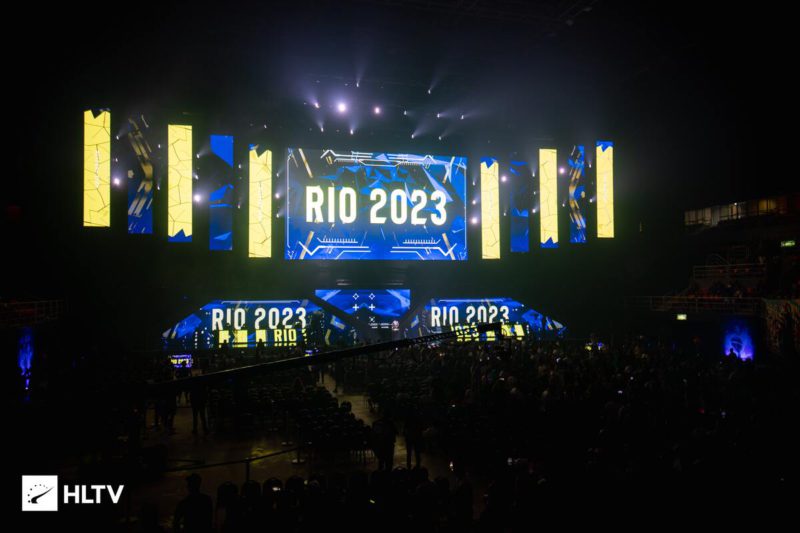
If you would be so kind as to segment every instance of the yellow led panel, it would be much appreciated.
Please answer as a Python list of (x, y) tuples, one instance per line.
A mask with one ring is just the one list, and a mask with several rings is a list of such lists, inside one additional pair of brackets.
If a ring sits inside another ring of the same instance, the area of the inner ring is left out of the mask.
[(542, 248), (558, 248), (558, 218), (557, 177), (558, 173), (557, 164), (557, 151), (553, 149), (539, 149), (539, 158), (540, 224), (540, 244)]
[(192, 126), (180, 125), (168, 125), (168, 241), (173, 242), (191, 242), (192, 236), (192, 211), (193, 203), (192, 191), (193, 187), (192, 162)]
[(613, 169), (613, 143), (609, 141), (598, 141), (596, 144), (597, 210), (597, 234), (598, 238), (614, 238), (614, 214)]
[(102, 111), (96, 116), (88, 109), (84, 114), (84, 178), (83, 197), (84, 201), (83, 218), (83, 226), (88, 227), (110, 227), (110, 181), (111, 167), (110, 146), (111, 140), (110, 125), (111, 115), (109, 111)]
[(249, 231), (248, 246), (250, 258), (271, 258), (272, 208), (272, 155), (270, 150), (265, 150), (259, 157), (256, 146), (250, 148), (249, 163)]
[(500, 259), (500, 229), (498, 164), (497, 160), (491, 160), (491, 166), (487, 166), (486, 162), (482, 162), (480, 167), (481, 175), (480, 181), (481, 185), (481, 211), (482, 259)]

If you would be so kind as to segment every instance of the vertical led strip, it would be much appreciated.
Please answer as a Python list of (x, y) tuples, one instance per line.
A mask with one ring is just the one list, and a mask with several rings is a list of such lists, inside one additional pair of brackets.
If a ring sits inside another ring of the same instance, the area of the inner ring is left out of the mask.
[(500, 259), (499, 197), (498, 161), (491, 158), (483, 158), (480, 167), (481, 174), (480, 178), (481, 188), (481, 219), (482, 253), (482, 259)]
[(192, 187), (192, 127), (184, 125), (168, 125), (168, 242), (192, 242)]
[(609, 141), (597, 141), (596, 146), (597, 202), (597, 234), (598, 238), (614, 238), (614, 204), (613, 181), (613, 142)]
[(272, 210), (272, 155), (270, 150), (265, 150), (260, 156), (257, 151), (258, 146), (252, 146), (249, 153), (249, 242), (249, 258), (271, 258), (271, 238), (272, 228), (271, 224)]
[(539, 149), (539, 179), (540, 201), (540, 247), (545, 248), (558, 248), (558, 229), (557, 166), (557, 149)]
[(110, 227), (110, 179), (111, 169), (110, 146), (111, 141), (110, 126), (111, 115), (109, 111), (101, 111), (96, 117), (90, 109), (84, 112), (84, 198), (83, 221), (84, 227)]

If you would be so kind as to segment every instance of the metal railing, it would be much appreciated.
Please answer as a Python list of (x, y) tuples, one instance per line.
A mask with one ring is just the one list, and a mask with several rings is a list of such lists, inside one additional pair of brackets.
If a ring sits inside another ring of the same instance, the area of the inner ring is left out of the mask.
[(165, 469), (164, 473), (190, 471), (242, 464), (243, 464), (245, 469), (244, 478), (246, 482), (250, 480), (251, 467), (252, 463), (282, 455), (297, 452), (296, 458), (293, 461), (301, 464), (305, 461), (300, 458), (301, 451), (305, 448), (301, 446), (297, 446), (291, 448), (256, 456), (214, 463), (206, 463), (199, 461), (183, 466)]
[(696, 313), (725, 313), (747, 315), (757, 315), (762, 307), (762, 300), (757, 298), (711, 297), (670, 296), (641, 296), (627, 299), (627, 307), (634, 309), (644, 309), (655, 312)]
[(696, 280), (713, 279), (757, 278), (764, 277), (766, 273), (766, 265), (758, 263), (748, 263), (746, 264), (699, 265), (693, 267), (693, 276)]
[(38, 301), (0, 301), (0, 326), (5, 327), (19, 327), (30, 326), (56, 320), (61, 317), (64, 311), (64, 304), (63, 300), (40, 300)]

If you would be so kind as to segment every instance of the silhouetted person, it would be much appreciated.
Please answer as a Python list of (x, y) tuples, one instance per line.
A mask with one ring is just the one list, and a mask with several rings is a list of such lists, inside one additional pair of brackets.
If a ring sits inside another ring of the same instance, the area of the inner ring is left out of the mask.
[(405, 442), (406, 443), (407, 469), (411, 470), (411, 466), (412, 451), (415, 457), (415, 466), (420, 468), (421, 462), (421, 450), (423, 439), (423, 429), (422, 424), (419, 418), (416, 414), (412, 413), (407, 418), (403, 430)]
[(176, 508), (173, 521), (173, 531), (176, 533), (180, 532), (191, 533), (209, 533), (212, 529), (213, 506), (211, 497), (200, 492), (200, 487), (202, 479), (198, 474), (194, 473), (186, 477), (187, 488), (189, 493), (188, 496), (179, 502)]
[(201, 384), (193, 385), (190, 391), (190, 400), (192, 409), (193, 425), (192, 433), (197, 434), (198, 419), (199, 417), (203, 430), (204, 434), (208, 434), (207, 407), (207, 391), (205, 386)]
[(394, 450), (397, 433), (396, 427), (389, 418), (383, 418), (373, 423), (373, 431), (374, 447), (375, 453), (378, 458), (378, 466), (379, 470), (391, 471), (393, 466)]

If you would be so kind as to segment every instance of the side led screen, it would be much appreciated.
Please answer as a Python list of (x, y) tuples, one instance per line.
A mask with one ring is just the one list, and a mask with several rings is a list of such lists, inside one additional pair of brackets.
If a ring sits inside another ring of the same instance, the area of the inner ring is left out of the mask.
[(144, 116), (140, 115), (128, 118), (126, 138), (119, 160), (127, 182), (127, 204), (128, 234), (153, 234), (153, 202), (157, 181), (161, 177), (156, 174), (160, 169), (158, 163), (158, 144), (154, 145), (152, 139), (154, 132), (149, 123)]
[(568, 198), (570, 213), (570, 243), (586, 243), (586, 220), (581, 210), (581, 205), (584, 201), (586, 195), (584, 182), (585, 154), (584, 146), (574, 146), (569, 159), (569, 175)]
[(509, 167), (509, 207), (508, 212), (510, 219), (510, 248), (512, 253), (524, 253), (529, 252), (529, 223), (533, 200), (534, 178), (530, 166), (524, 161), (511, 160)]
[(97, 114), (88, 109), (84, 114), (84, 147), (83, 226), (88, 227), (110, 227), (110, 202), (111, 192), (110, 188), (111, 160), (110, 153), (111, 141), (110, 126), (111, 115), (109, 111), (102, 111)]
[(192, 160), (192, 127), (184, 125), (168, 125), (168, 241), (173, 242), (192, 242), (192, 193), (193, 189)]
[(553, 149), (539, 149), (539, 166), (540, 226), (540, 247), (545, 248), (558, 248), (558, 199), (557, 194), (558, 190), (557, 181), (558, 172), (557, 165), (557, 151)]
[(499, 165), (496, 159), (488, 158), (483, 158), (480, 167), (481, 213), (482, 259), (500, 259), (500, 231), (499, 182), (498, 169)]
[(210, 144), (212, 156), (204, 165), (204, 176), (208, 174), (212, 189), (209, 195), (209, 249), (213, 251), (229, 251), (233, 249), (233, 233), (234, 185), (233, 167), (234, 137), (227, 135), (210, 135)]
[(270, 150), (263, 150), (260, 154), (257, 146), (251, 146), (249, 153), (249, 216), (248, 254), (250, 258), (271, 258), (272, 244), (272, 160), (272, 154)]
[(614, 193), (613, 189), (614, 173), (613, 167), (614, 153), (614, 147), (612, 142), (608, 141), (597, 141), (596, 146), (597, 201), (597, 234), (598, 238), (614, 238), (615, 234), (614, 223)]

